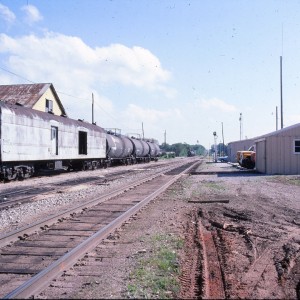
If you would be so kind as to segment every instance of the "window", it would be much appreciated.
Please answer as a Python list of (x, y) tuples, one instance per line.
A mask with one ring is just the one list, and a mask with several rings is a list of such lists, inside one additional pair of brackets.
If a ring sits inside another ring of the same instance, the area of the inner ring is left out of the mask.
[(300, 140), (294, 140), (294, 153), (296, 154), (300, 154)]
[(58, 155), (58, 127), (52, 126), (51, 127), (51, 153), (54, 155)]
[(53, 112), (53, 101), (51, 100), (46, 99), (46, 106), (45, 111), (48, 112)]
[(79, 154), (85, 154), (86, 156), (87, 152), (87, 132), (79, 131)]

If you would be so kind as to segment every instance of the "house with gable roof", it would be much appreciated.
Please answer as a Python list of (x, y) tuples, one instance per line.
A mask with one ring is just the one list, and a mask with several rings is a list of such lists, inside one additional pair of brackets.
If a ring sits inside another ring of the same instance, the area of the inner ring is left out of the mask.
[(5, 85), (0, 85), (0, 101), (11, 104), (15, 104), (34, 109), (35, 110), (51, 113), (55, 115), (64, 116), (68, 116), (56, 92), (52, 83), (38, 83), (36, 84), (27, 84)]

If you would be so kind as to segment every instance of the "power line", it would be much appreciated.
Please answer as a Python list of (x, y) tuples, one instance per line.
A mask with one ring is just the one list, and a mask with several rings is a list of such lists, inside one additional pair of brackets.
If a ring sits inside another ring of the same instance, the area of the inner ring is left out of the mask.
[(34, 84), (37, 82), (34, 82), (23, 77), (15, 73), (4, 68), (0, 66), (0, 70), (1, 69), (5, 71), (18, 77), (23, 79), (24, 80), (25, 80)]
[[(0, 70), (1, 69), (4, 71), (9, 73), (22, 79), (33, 84), (36, 84), (36, 82), (30, 80), (22, 76), (4, 68), (0, 66)], [(89, 101), (87, 102), (91, 101), (90, 99), (76, 96), (68, 94), (69, 93), (62, 92), (57, 90), (57, 93), (80, 100)], [(102, 110), (105, 114), (115, 121), (119, 122), (119, 120), (110, 114), (106, 111), (97, 103), (95, 103), (98, 108)], [(127, 130), (131, 130), (129, 129), (127, 128)]]

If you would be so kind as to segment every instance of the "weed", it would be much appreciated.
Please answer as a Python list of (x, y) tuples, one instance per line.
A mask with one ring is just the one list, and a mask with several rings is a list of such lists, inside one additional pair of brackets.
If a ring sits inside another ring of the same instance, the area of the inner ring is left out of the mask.
[(300, 177), (298, 176), (275, 176), (269, 181), (284, 183), (282, 184), (287, 184), (300, 186)]
[(160, 298), (164, 299), (176, 297), (179, 291), (179, 283), (177, 279), (179, 272), (179, 265), (176, 250), (183, 248), (183, 240), (173, 236), (167, 235), (156, 235), (151, 237), (150, 243), (152, 246), (151, 253), (148, 257), (144, 257), (140, 259), (136, 268), (130, 275), (131, 281), (127, 288), (130, 298)]
[(211, 181), (206, 181), (208, 182), (203, 182), (204, 186), (212, 190), (224, 190), (224, 187), (223, 187), (219, 184), (215, 182)]

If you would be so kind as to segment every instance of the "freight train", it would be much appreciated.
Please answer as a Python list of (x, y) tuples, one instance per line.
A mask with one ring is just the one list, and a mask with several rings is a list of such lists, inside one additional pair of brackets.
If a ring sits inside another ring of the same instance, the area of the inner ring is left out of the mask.
[(152, 160), (157, 160), (161, 153), (157, 141), (150, 139), (141, 139), (122, 135), (118, 131), (106, 130), (95, 124), (91, 124), (86, 122), (35, 110), (18, 105), (8, 104), (0, 101), (0, 180), (7, 181), (27, 178), (32, 176), (41, 169), (45, 169), (90, 170), (110, 166), (117, 163), (128, 164), (132, 164), (140, 162), (148, 162)]
[(189, 148), (187, 153), (187, 157), (191, 157), (196, 155), (195, 151)]

